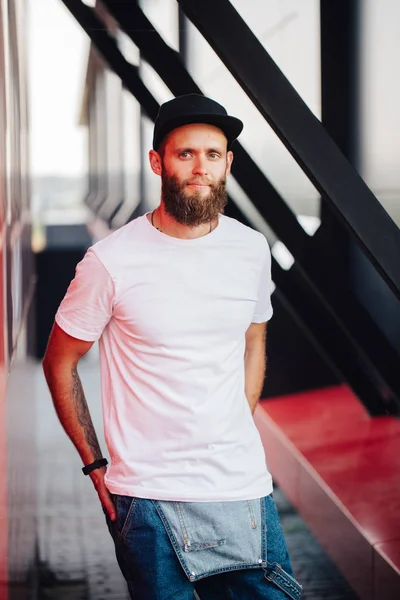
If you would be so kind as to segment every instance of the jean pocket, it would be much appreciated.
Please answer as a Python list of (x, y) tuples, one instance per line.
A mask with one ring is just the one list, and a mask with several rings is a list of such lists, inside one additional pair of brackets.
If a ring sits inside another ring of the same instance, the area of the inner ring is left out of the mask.
[(116, 524), (119, 534), (124, 540), (131, 525), (137, 498), (128, 496), (117, 495), (113, 495), (113, 499), (116, 510), (117, 519), (116, 520)]
[(186, 573), (191, 581), (210, 575), (234, 569), (259, 567), (266, 566), (266, 562), (263, 556), (261, 505), (260, 500), (252, 501), (216, 502), (211, 503), (205, 502), (180, 502), (154, 501), (155, 505), (177, 555)]
[[(190, 552), (214, 548), (225, 544), (226, 540), (222, 537), (218, 537), (217, 532), (204, 530), (204, 524), (197, 513), (197, 519), (193, 517), (193, 503), (189, 509), (186, 503), (178, 502), (174, 502), (173, 504), (177, 515), (181, 534), (182, 545), (185, 552)], [(196, 507), (201, 509), (204, 507)]]

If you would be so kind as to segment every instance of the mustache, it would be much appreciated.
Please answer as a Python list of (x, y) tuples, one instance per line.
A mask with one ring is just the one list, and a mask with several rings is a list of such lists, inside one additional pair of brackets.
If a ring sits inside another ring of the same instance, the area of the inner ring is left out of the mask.
[(204, 185), (215, 186), (215, 185), (212, 181), (208, 180), (201, 180), (195, 179), (197, 180), (189, 180), (184, 184), (186, 185), (197, 184)]

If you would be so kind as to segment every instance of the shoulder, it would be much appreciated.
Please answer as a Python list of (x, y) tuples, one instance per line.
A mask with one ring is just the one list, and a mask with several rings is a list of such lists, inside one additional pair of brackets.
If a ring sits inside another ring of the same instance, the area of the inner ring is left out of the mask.
[(137, 245), (140, 238), (143, 227), (143, 220), (145, 216), (135, 219), (118, 229), (103, 239), (94, 244), (89, 250), (94, 253), (100, 262), (104, 265), (107, 270), (112, 271), (114, 266), (118, 264), (123, 256), (129, 254), (133, 246)]
[(238, 242), (245, 243), (249, 248), (254, 249), (255, 252), (264, 254), (269, 252), (269, 246), (264, 234), (248, 226), (233, 218), (221, 215), (226, 233), (228, 237), (238, 241)]

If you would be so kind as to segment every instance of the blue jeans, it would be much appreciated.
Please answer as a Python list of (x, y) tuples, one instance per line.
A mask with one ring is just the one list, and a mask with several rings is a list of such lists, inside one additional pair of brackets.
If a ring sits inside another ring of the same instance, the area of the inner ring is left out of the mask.
[(157, 501), (113, 495), (117, 513), (117, 521), (112, 523), (106, 514), (107, 524), (115, 545), (117, 560), (128, 585), (129, 592), (132, 600), (193, 600), (195, 590), (201, 600), (253, 600), (260, 599), (275, 600), (300, 599), (301, 587), (294, 578), (275, 503), (271, 495), (263, 499), (265, 523), (263, 529), (265, 533), (267, 550), (266, 563), (258, 568), (248, 568), (232, 570), (208, 576), (196, 581), (190, 581), (182, 566), (157, 509)]

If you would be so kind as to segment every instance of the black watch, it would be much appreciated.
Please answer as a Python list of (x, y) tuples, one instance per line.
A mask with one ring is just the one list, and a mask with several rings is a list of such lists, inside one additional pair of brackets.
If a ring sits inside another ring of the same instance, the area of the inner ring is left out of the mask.
[(107, 465), (108, 463), (107, 459), (105, 458), (100, 458), (102, 459), (98, 459), (92, 463), (87, 465), (82, 468), (83, 474), (87, 475), (94, 470), (102, 467)]

